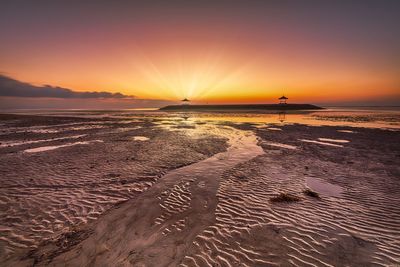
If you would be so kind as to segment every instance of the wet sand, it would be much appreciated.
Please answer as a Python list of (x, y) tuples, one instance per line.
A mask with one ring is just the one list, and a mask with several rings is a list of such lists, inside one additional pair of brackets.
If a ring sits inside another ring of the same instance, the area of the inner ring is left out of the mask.
[[(279, 266), (385, 266), (398, 264), (400, 260), (400, 140), (400, 132), (387, 130), (332, 126), (318, 126), (197, 121), (184, 118), (147, 118), (137, 119), (52, 117), (1, 115), (0, 150), (1, 177), (0, 262), (5, 266)], [(282, 193), (296, 196), (297, 202), (275, 202), (270, 200)], [(304, 192), (308, 189), (316, 193), (318, 198)]]

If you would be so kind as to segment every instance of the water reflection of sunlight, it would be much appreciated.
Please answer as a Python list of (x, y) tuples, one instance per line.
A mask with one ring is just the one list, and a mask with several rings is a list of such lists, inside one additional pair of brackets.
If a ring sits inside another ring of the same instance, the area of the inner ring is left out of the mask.
[(348, 143), (351, 141), (347, 140), (340, 139), (324, 138), (318, 138), (318, 140), (325, 142), (341, 143)]
[(308, 143), (312, 143), (321, 145), (334, 147), (338, 147), (342, 148), (344, 146), (342, 145), (336, 144), (325, 142), (323, 142), (315, 140), (303, 139), (299, 139), (300, 141)]
[[(250, 123), (258, 125), (257, 127), (262, 127), (270, 125), (273, 129), (279, 126), (294, 124), (301, 124), (313, 126), (334, 126), (355, 127), (376, 128), (396, 130), (400, 130), (400, 111), (394, 111), (377, 112), (373, 111), (368, 112), (364, 111), (348, 111), (338, 110), (309, 111), (295, 112), (289, 111), (285, 113), (273, 112), (249, 112), (247, 113), (242, 111), (236, 112), (168, 112), (154, 110), (150, 111), (117, 110), (119, 111), (105, 111), (94, 114), (88, 111), (89, 116), (81, 113), (75, 115), (79, 117), (100, 118), (112, 118), (125, 119), (130, 122), (141, 120), (151, 120), (157, 124), (162, 120), (164, 124), (182, 120), (189, 121), (193, 121), (197, 124), (216, 122), (222, 123), (226, 122), (231, 123)], [(355, 133), (355, 131), (348, 129), (338, 129), (339, 132), (346, 133)]]
[(327, 182), (323, 180), (312, 177), (307, 177), (306, 179), (306, 183), (311, 189), (316, 191), (321, 194), (328, 196), (339, 197), (343, 191), (343, 188), (337, 185), (332, 184)]
[(329, 120), (330, 116), (322, 117), (326, 115), (322, 112), (313, 112), (291, 113), (287, 112), (267, 113), (205, 113), (186, 112), (188, 113), (172, 113), (167, 115), (174, 116), (178, 116), (182, 119), (183, 118), (188, 121), (207, 122), (211, 122), (246, 123), (259, 124), (261, 128), (262, 125), (269, 124), (279, 126), (283, 125), (300, 124), (315, 126), (343, 126), (358, 127), (377, 128), (400, 129), (400, 122), (384, 121), (378, 119), (369, 121), (357, 120), (349, 120), (345, 121), (341, 120)]
[[(183, 126), (218, 123), (232, 123), (237, 124), (248, 123), (255, 124), (257, 128), (264, 128), (268, 130), (281, 130), (283, 129), (276, 127), (285, 125), (300, 124), (314, 126), (333, 126), (356, 127), (377, 128), (400, 129), (400, 124), (390, 123), (382, 121), (358, 122), (352, 121), (322, 120), (315, 117), (313, 113), (307, 114), (293, 114), (289, 113), (283, 114), (279, 113), (271, 114), (235, 113), (192, 113), (189, 112), (185, 113), (177, 113), (163, 114), (164, 118), (160, 117), (162, 121), (155, 124), (178, 124), (183, 127)], [(345, 133), (354, 132), (352, 131), (342, 129), (338, 131)]]

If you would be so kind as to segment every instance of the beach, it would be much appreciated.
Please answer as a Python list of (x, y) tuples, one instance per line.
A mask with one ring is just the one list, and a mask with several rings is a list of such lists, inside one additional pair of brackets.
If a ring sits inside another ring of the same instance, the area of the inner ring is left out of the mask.
[(319, 113), (256, 113), (240, 114), (218, 113), (178, 113), (127, 111), (120, 112), (64, 111), (0, 115), (0, 168), (1, 172), (0, 225), (0, 265), (5, 266), (391, 266), (400, 262), (400, 134), (399, 113), (375, 112), (350, 113), (343, 111)]

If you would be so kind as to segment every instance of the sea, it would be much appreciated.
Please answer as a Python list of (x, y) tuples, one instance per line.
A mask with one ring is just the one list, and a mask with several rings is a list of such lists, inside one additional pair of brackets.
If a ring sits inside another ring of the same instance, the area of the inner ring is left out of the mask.
[(93, 118), (147, 118), (164, 118), (193, 121), (213, 121), (242, 123), (271, 124), (277, 124), (281, 125), (290, 124), (303, 124), (315, 126), (341, 126), (358, 127), (377, 128), (395, 130), (400, 130), (400, 107), (327, 107), (322, 110), (286, 111), (265, 111), (261, 110), (248, 112), (244, 111), (192, 112), (170, 112), (160, 111), (156, 108), (127, 109), (111, 110), (91, 110), (79, 109), (57, 110), (42, 109), (28, 110), (0, 110), (0, 113), (6, 113), (32, 115), (61, 116), (67, 116)]

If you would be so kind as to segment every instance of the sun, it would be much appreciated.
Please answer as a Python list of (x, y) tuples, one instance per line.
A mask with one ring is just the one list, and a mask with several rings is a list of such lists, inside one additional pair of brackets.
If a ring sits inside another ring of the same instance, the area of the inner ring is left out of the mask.
[(243, 84), (242, 79), (248, 64), (244, 63), (236, 64), (219, 50), (210, 51), (203, 56), (181, 53), (165, 58), (158, 56), (156, 60), (144, 53), (141, 54), (140, 64), (135, 65), (135, 69), (141, 74), (148, 84), (147, 86), (153, 90), (157, 95), (161, 95), (165, 98), (175, 100), (189, 99), (192, 101), (204, 101), (208, 96), (216, 94), (222, 89), (232, 88), (238, 84)]

